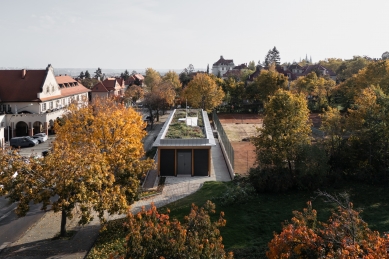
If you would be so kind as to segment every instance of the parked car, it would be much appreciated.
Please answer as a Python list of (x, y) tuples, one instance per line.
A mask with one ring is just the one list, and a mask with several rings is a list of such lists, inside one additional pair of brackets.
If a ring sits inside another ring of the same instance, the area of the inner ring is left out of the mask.
[(39, 143), (42, 143), (48, 140), (48, 136), (44, 133), (38, 133), (32, 136), (33, 138), (38, 140)]
[(13, 148), (24, 147), (32, 147), (39, 144), (39, 141), (29, 136), (25, 136), (23, 137), (15, 137), (10, 140), (10, 146), (15, 147)]

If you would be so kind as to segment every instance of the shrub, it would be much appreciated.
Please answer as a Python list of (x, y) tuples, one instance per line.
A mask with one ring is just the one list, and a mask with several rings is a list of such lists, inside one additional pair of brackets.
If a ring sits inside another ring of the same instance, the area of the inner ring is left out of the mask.
[(220, 200), (221, 205), (224, 206), (240, 203), (242, 204), (247, 202), (256, 196), (256, 191), (252, 184), (249, 182), (248, 178), (244, 177), (237, 176), (232, 183), (232, 186), (228, 186), (226, 191), (224, 192), (222, 196), (216, 198), (219, 202)]

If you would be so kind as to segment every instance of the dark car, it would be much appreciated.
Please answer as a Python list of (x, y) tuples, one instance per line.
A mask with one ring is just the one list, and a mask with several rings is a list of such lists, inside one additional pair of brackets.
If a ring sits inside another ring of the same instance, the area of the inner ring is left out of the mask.
[(25, 136), (21, 137), (15, 137), (10, 140), (10, 146), (15, 147), (13, 148), (24, 147), (32, 147), (38, 144), (39, 144), (38, 140), (31, 138), (33, 137), (28, 136)]

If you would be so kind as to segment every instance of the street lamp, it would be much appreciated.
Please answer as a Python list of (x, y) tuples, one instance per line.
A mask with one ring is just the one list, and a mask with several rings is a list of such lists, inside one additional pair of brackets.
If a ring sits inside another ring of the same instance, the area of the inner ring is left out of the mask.
[[(18, 114), (12, 114), (10, 119), (9, 119), (7, 124), (8, 132), (8, 136), (7, 134), (8, 140), (9, 143), (10, 141), (10, 136), (9, 131), (10, 125), (9, 125), (13, 117), (14, 116)], [(24, 107), (23, 107), (19, 109), (23, 109), (33, 105), (33, 103), (30, 103), (30, 104)], [(13, 132), (10, 133), (12, 134), (11, 139), (13, 136)]]

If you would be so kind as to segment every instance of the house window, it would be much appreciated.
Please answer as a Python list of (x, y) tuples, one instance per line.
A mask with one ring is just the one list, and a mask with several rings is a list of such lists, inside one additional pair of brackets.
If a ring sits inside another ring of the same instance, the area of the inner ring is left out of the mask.
[(51, 87), (47, 86), (46, 91), (46, 93), (49, 93), (50, 92), (50, 88)]
[(54, 86), (52, 86), (52, 92), (54, 92)]
[(50, 109), (53, 109), (53, 102), (50, 102), (49, 106), (50, 104)]
[(46, 103), (43, 103), (42, 106), (42, 111), (45, 111), (46, 109)]
[(8, 112), (11, 113), (11, 105), (8, 104)]

